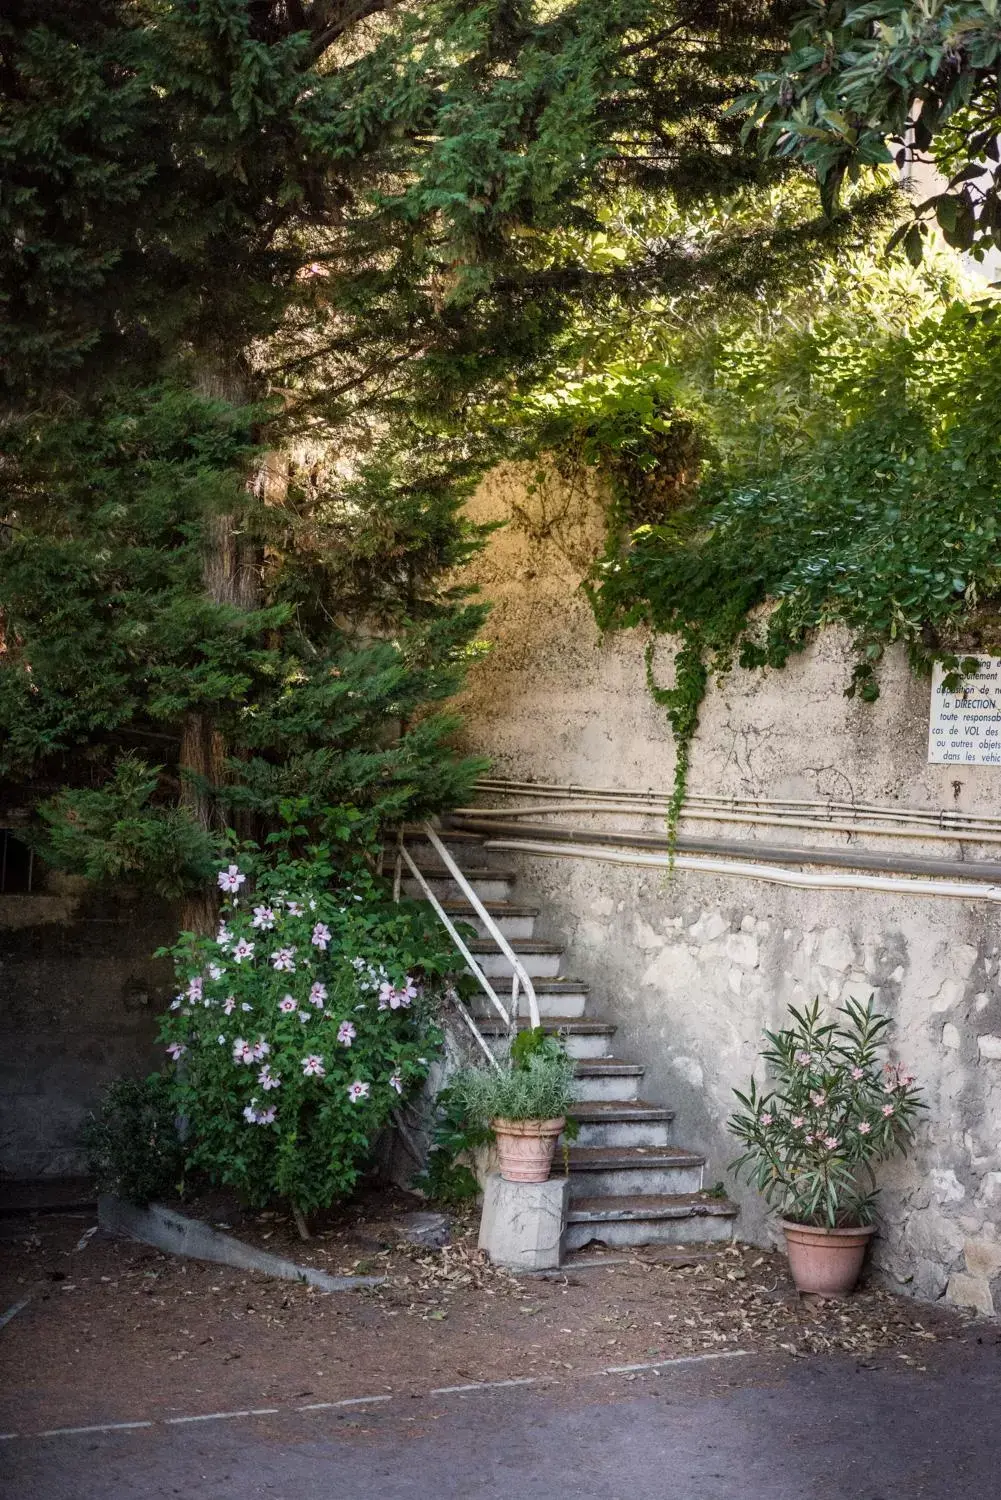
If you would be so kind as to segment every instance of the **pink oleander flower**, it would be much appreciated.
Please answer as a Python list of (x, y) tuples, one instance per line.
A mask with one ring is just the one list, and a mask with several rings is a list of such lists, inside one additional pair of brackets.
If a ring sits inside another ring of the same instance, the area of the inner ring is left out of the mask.
[(245, 939), (240, 939), (233, 948), (232, 956), (235, 962), (240, 963), (245, 959), (249, 959), (253, 957), (255, 945), (246, 941)]
[(269, 1064), (265, 1064), (258, 1074), (258, 1081), (266, 1091), (270, 1090), (277, 1089), (281, 1086), (281, 1080), (280, 1076), (272, 1073)]
[(286, 994), (280, 1001), (278, 1007), (281, 1012), (285, 1014), (289, 1014), (297, 1009), (297, 1003), (291, 994)]
[(792, 1116), (790, 1122), (793, 1127), (799, 1129), (804, 1125), (805, 1121), (803, 1116)]
[(218, 878), (218, 885), (224, 892), (235, 893), (239, 891), (240, 887), (245, 881), (246, 877), (235, 864), (230, 864), (227, 870), (219, 873)]
[(275, 913), (271, 907), (264, 905), (259, 905), (253, 908), (253, 915), (252, 926), (260, 930), (270, 930), (275, 924)]
[(325, 951), (331, 939), (331, 934), (329, 928), (321, 922), (317, 922), (314, 927), (311, 939), (311, 944)]
[(861, 1081), (865, 1075), (864, 1069), (860, 1067), (853, 1067), (851, 1070), (851, 1078), (855, 1081)]
[(767, 1127), (773, 1123), (774, 1117), (770, 1112), (762, 1112), (759, 1118), (762, 1126)]
[(892, 1117), (895, 1112), (893, 1104), (887, 1104), (882, 1107), (881, 1113), (886, 1118)]
[(814, 1135), (811, 1133), (807, 1133), (804, 1137), (804, 1143), (808, 1145), (813, 1144), (814, 1140)]
[(864, 1136), (869, 1134), (872, 1128), (870, 1122), (864, 1121), (859, 1124), (858, 1129), (859, 1134)]
[(272, 967), (277, 971), (294, 972), (296, 968), (295, 959), (295, 949), (291, 947), (283, 947), (271, 954)]
[(370, 1092), (370, 1083), (357, 1080), (351, 1084), (347, 1090), (349, 1098), (353, 1103), (368, 1097)]
[(835, 1150), (839, 1144), (838, 1138), (833, 1136), (824, 1137), (823, 1143), (826, 1148), (830, 1150)]
[(187, 1050), (187, 1046), (179, 1042), (172, 1042), (167, 1047), (167, 1051), (176, 1062)]
[(806, 1067), (810, 1065), (811, 1059), (811, 1054), (807, 1051), (800, 1049), (795, 1052), (794, 1057), (795, 1062), (801, 1066)]
[(389, 1079), (389, 1086), (399, 1094), (403, 1094), (403, 1081), (400, 1072), (394, 1072)]
[(916, 1075), (910, 1073), (898, 1068), (898, 1087), (903, 1089), (912, 1086), (916, 1080)]
[(314, 1054), (306, 1056), (302, 1061), (302, 1065), (304, 1076), (312, 1076), (321, 1077), (325, 1076), (325, 1069), (322, 1056)]
[(235, 1062), (249, 1065), (255, 1061), (253, 1045), (245, 1039), (237, 1038), (233, 1044), (233, 1058)]
[(315, 982), (311, 987), (309, 994), (309, 1000), (312, 1005), (322, 1009), (327, 998), (327, 989), (321, 982)]
[(357, 1034), (355, 1026), (351, 1022), (346, 1020), (341, 1023), (337, 1032), (337, 1041), (342, 1045), (346, 1047), (350, 1047)]
[(826, 1101), (826, 1095), (820, 1091), (811, 1091), (810, 1096), (811, 1103), (818, 1108), (822, 1107)]
[(216, 937), (216, 943), (225, 949), (233, 940), (233, 933), (222, 923), (219, 928)]
[(226, 1015), (230, 1015), (236, 1007), (236, 1001), (234, 995), (229, 995), (223, 1003), (222, 1007)]
[(298, 917), (304, 915), (304, 907), (299, 901), (288, 901), (286, 904), (288, 913), (293, 916)]
[(203, 981), (201, 977), (194, 977), (189, 982), (187, 989), (187, 998), (193, 1002), (199, 1002), (203, 997)]
[(416, 994), (414, 987), (409, 981), (403, 987), (395, 988), (388, 980), (380, 984), (378, 1009), (382, 1010), (389, 1009), (407, 1008)]
[(207, 969), (207, 973), (212, 981), (216, 981), (220, 980), (225, 972), (223, 968), (216, 964), (210, 963)]

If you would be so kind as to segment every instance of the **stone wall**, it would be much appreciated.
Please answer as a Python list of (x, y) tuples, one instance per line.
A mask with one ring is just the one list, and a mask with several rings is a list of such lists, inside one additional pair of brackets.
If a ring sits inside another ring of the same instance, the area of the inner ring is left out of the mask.
[[(945, 1296), (988, 1312), (1001, 1310), (1001, 995), (998, 954), (1001, 904), (855, 889), (801, 891), (751, 879), (630, 868), (583, 858), (521, 856), (522, 887), (542, 899), (544, 935), (568, 941), (567, 971), (591, 982), (594, 1009), (619, 1023), (616, 1051), (648, 1066), (644, 1094), (675, 1106), (678, 1141), (709, 1153), (711, 1182), (724, 1179), (733, 1144), (724, 1130), (733, 1088), (750, 1076), (762, 1028), (780, 1023), (786, 1005), (821, 996), (832, 1004), (872, 992), (894, 1019), (895, 1052), (922, 1078), (928, 1109), (913, 1157), (886, 1170), (879, 1259), (889, 1279), (927, 1298)], [(592, 495), (551, 489), (529, 497), (516, 470), (492, 474), (472, 503), (477, 519), (506, 519), (475, 572), (494, 609), (487, 631), (494, 650), (475, 668), (462, 704), (469, 748), (492, 755), (496, 776), (627, 789), (669, 789), (674, 768), (670, 734), (644, 683), (642, 634), (633, 631), (601, 641), (578, 584), (601, 539), (601, 510)], [(998, 815), (1001, 770), (927, 765), (929, 685), (914, 680), (901, 656), (885, 662), (882, 697), (870, 707), (844, 697), (851, 663), (844, 640), (831, 631), (782, 672), (735, 673), (709, 693), (693, 753), (692, 793), (861, 803)], [(743, 840), (750, 855), (758, 840), (942, 859), (1001, 858), (1001, 847), (938, 839), (686, 821), (685, 829)], [(764, 1242), (772, 1231), (754, 1193), (741, 1189), (741, 1235)], [(670, 651), (660, 647), (657, 673), (669, 679)]]
[(80, 1174), (85, 1168), (79, 1132), (104, 1083), (119, 1075), (140, 1077), (159, 1064), (153, 1045), (157, 1019), (170, 995), (170, 967), (151, 958), (154, 948), (173, 940), (177, 925), (167, 909), (134, 899), (100, 900), (80, 894), (61, 894), (51, 890), (36, 894), (0, 895), (0, 1176), (23, 1178)]

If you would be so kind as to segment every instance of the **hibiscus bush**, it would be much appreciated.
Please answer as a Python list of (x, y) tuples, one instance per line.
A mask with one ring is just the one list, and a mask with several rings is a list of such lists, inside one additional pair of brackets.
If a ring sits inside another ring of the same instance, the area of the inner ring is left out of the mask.
[(912, 1140), (917, 1113), (922, 1107), (914, 1076), (897, 1063), (881, 1060), (890, 1018), (875, 1011), (872, 995), (866, 1005), (849, 1000), (833, 1022), (822, 1019), (818, 1000), (802, 1012), (790, 1006), (791, 1026), (776, 1033), (766, 1031), (762, 1055), (770, 1070), (771, 1085), (762, 1093), (752, 1078), (747, 1092), (734, 1091), (741, 1108), (731, 1116), (727, 1126), (747, 1148), (731, 1167), (739, 1177), (742, 1173), (788, 1221), (832, 1227), (872, 1223), (877, 1193), (875, 1167), (883, 1160), (906, 1149)]
[(337, 870), (324, 849), (275, 862), (250, 848), (221, 870), (217, 879), (223, 896), (218, 932), (206, 938), (185, 932), (170, 951), (181, 987), (161, 1025), (161, 1040), (168, 1054), (175, 1105), (184, 1125), (189, 1166), (203, 1170), (212, 1182), (236, 1188), (252, 1204), (283, 1196), (291, 1202), (298, 1220), (351, 1190), (373, 1141), (405, 1093), (422, 1084), (441, 1038), (435, 1018), (448, 974), (458, 965), (455, 951), (426, 906), (410, 901), (394, 902), (387, 887), (362, 863)]

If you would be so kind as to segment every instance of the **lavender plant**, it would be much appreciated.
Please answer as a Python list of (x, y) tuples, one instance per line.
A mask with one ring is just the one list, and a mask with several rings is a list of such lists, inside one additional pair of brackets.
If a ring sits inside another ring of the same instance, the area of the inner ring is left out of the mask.
[(213, 938), (184, 933), (171, 950), (181, 987), (161, 1025), (161, 1038), (170, 1060), (177, 1113), (187, 1121), (188, 1164), (257, 1203), (279, 1196), (290, 1200), (298, 1219), (351, 1190), (374, 1138), (404, 1094), (422, 1082), (441, 1039), (436, 1022), (437, 1002), (458, 957), (425, 907), (415, 902), (396, 902), (363, 864), (336, 871), (322, 849), (303, 859), (282, 858), (275, 864), (248, 850), (218, 873), (223, 899), (218, 931)]
[(818, 1000), (803, 1011), (788, 1008), (793, 1024), (777, 1032), (766, 1031), (762, 1054), (771, 1074), (770, 1087), (760, 1093), (753, 1077), (746, 1092), (734, 1091), (740, 1107), (728, 1120), (728, 1128), (746, 1147), (730, 1168), (758, 1188), (770, 1205), (789, 1221), (833, 1228), (873, 1222), (877, 1193), (875, 1166), (904, 1150), (912, 1143), (917, 1112), (923, 1107), (914, 1077), (901, 1064), (882, 1060), (890, 1018), (875, 1011), (872, 995), (866, 1005), (849, 1000), (833, 1022), (822, 1019)]

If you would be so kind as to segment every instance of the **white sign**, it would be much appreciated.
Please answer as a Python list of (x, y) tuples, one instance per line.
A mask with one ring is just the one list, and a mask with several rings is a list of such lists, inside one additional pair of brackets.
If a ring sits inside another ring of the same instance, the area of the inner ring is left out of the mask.
[(928, 758), (930, 763), (968, 765), (1001, 765), (1001, 659), (994, 657), (978, 657), (979, 667), (975, 674), (961, 677), (959, 691), (948, 691), (943, 683), (949, 673), (939, 662), (933, 667)]

